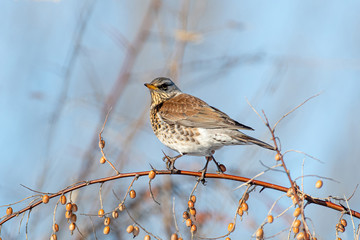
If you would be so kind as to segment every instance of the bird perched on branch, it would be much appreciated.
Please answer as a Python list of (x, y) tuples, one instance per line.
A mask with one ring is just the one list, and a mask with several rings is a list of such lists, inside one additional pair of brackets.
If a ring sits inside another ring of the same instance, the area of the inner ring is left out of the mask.
[(172, 171), (176, 171), (174, 164), (176, 159), (184, 155), (206, 156), (206, 163), (204, 167), (200, 172), (203, 174), (200, 179), (203, 183), (209, 161), (213, 160), (217, 167), (219, 172), (223, 172), (219, 164), (213, 157), (214, 152), (224, 146), (233, 145), (243, 145), (254, 144), (274, 151), (274, 147), (264, 142), (249, 136), (238, 130), (253, 130), (252, 128), (242, 124), (232, 119), (226, 114), (216, 108), (210, 106), (202, 100), (191, 95), (182, 92), (169, 78), (159, 77), (144, 85), (150, 90), (151, 98), (150, 119), (153, 130), (158, 139), (166, 146), (178, 152), (179, 156), (169, 157), (165, 155), (164, 160), (167, 160), (167, 168)]

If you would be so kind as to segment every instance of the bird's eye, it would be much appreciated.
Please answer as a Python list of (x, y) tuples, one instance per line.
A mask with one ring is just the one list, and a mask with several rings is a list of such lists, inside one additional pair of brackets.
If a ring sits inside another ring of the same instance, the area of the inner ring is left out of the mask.
[(168, 85), (167, 84), (163, 84), (159, 86), (159, 90), (160, 89), (164, 91), (166, 91), (168, 89)]

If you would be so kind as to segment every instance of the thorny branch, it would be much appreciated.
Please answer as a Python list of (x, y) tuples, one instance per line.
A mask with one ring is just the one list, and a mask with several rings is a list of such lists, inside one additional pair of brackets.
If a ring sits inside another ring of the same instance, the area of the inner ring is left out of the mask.
[[(135, 179), (138, 177), (148, 176), (150, 171), (143, 171), (141, 172), (121, 173), (117, 175), (106, 177), (78, 183), (60, 190), (53, 194), (49, 195), (49, 199), (51, 199), (73, 191), (79, 189), (83, 188), (89, 185), (98, 184), (119, 179), (132, 177)], [(256, 180), (252, 180), (248, 178), (234, 175), (213, 173), (206, 173), (205, 177), (208, 179), (216, 179), (231, 180), (241, 182), (247, 182), (251, 180), (251, 184), (259, 186), (266, 188), (277, 190), (283, 192), (287, 192), (289, 188), (267, 182)], [(336, 210), (340, 212), (345, 211), (345, 213), (351, 215), (356, 218), (360, 218), (360, 212), (355, 211), (347, 208), (338, 204), (333, 203), (329, 200), (323, 200), (314, 198), (308, 194), (304, 194), (304, 199), (310, 203), (311, 203), (327, 207)], [(0, 225), (21, 214), (32, 209), (37, 206), (43, 203), (41, 199), (31, 204), (24, 208), (10, 215), (6, 216), (0, 221)], [(196, 172), (190, 171), (180, 170), (176, 173), (172, 173), (171, 171), (167, 170), (156, 170), (156, 175), (177, 175), (198, 177), (202, 176), (200, 172)]]

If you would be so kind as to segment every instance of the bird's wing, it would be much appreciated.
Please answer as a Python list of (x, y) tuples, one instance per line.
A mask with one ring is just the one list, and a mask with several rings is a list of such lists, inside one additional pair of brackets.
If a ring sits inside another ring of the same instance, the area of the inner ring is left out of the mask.
[(217, 128), (230, 129), (238, 129), (253, 130), (252, 128), (242, 124), (230, 118), (228, 115), (217, 109), (208, 105), (208, 104), (200, 99), (190, 95), (186, 94), (180, 94), (164, 102), (159, 108), (159, 113), (161, 118), (166, 122), (170, 124), (178, 124), (190, 127), (195, 127), (215, 129)]

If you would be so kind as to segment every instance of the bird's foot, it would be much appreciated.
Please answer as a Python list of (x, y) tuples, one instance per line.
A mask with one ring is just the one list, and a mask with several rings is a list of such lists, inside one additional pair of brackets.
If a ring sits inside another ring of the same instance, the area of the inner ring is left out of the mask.
[(168, 156), (164, 153), (165, 156), (163, 158), (163, 162), (164, 160), (166, 164), (166, 168), (171, 171), (172, 174), (180, 172), (179, 171), (179, 170), (175, 168), (174, 163), (175, 165), (175, 162), (178, 158), (182, 156), (183, 155), (179, 155), (174, 157), (170, 157)]

